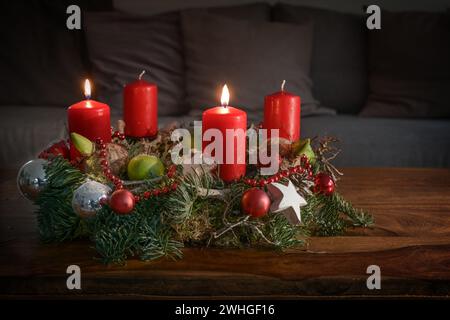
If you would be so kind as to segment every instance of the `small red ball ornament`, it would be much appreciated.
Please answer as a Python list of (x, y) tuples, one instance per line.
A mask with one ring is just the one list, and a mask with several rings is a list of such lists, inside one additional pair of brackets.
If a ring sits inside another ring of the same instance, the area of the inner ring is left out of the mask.
[(325, 195), (330, 195), (334, 192), (335, 188), (335, 184), (332, 178), (328, 174), (324, 173), (318, 173), (315, 177), (314, 183), (315, 181), (314, 192), (317, 193), (321, 193)]
[(54, 143), (47, 148), (39, 154), (38, 158), (47, 159), (53, 156), (61, 156), (66, 159), (69, 159), (70, 155), (69, 149), (67, 144), (66, 141), (62, 140), (60, 142)]
[(118, 189), (112, 193), (111, 197), (109, 201), (109, 204), (112, 210), (114, 210), (117, 214), (121, 215), (125, 215), (130, 213), (134, 208), (135, 204), (135, 198), (133, 194), (129, 191), (125, 189)]
[(260, 217), (265, 215), (268, 213), (271, 202), (269, 197), (266, 192), (257, 188), (253, 188), (248, 190), (243, 194), (241, 202), (241, 207), (243, 212), (254, 217)]

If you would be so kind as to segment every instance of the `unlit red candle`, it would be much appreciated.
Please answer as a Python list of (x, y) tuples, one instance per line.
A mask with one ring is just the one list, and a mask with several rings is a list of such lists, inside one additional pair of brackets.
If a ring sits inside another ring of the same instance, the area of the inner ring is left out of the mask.
[(124, 91), (123, 114), (125, 125), (125, 135), (129, 137), (134, 137), (138, 138), (147, 137), (152, 137), (156, 136), (158, 129), (158, 101), (157, 103), (158, 90), (157, 86), (142, 79), (144, 72), (142, 72), (139, 79), (125, 86)]
[(265, 97), (264, 108), (264, 115), (263, 128), (268, 130), (268, 137), (270, 137), (270, 129), (279, 129), (279, 137), (286, 139), (292, 142), (294, 142), (300, 139), (300, 125), (301, 103), (300, 97), (285, 91), (284, 88), (285, 81), (283, 81), (281, 91), (272, 94)]

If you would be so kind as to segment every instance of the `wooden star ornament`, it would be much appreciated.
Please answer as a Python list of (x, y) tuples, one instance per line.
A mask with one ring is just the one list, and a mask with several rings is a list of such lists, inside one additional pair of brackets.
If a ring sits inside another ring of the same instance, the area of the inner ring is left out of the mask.
[(267, 186), (269, 194), (271, 195), (273, 202), (269, 210), (274, 213), (282, 213), (288, 220), (292, 225), (297, 225), (302, 223), (301, 219), (300, 208), (308, 203), (306, 201), (298, 192), (293, 184), (290, 180), (287, 186), (280, 183), (272, 183)]

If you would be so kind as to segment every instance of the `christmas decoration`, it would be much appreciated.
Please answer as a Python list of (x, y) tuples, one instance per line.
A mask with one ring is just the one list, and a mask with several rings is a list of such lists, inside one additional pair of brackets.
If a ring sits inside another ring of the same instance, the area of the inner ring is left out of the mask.
[(158, 119), (157, 115), (158, 111), (158, 89), (156, 84), (147, 82), (142, 78), (146, 71), (142, 71), (137, 80), (124, 86), (123, 99), (123, 112), (124, 120), (126, 124), (125, 129), (125, 134), (130, 137), (138, 138), (145, 137), (153, 137), (156, 135), (158, 128)]
[(319, 193), (321, 193), (325, 195), (331, 195), (334, 191), (335, 187), (335, 183), (330, 175), (322, 172), (316, 175), (314, 182), (315, 183), (314, 188), (314, 192)]
[(111, 172), (116, 175), (120, 175), (126, 171), (128, 160), (128, 153), (127, 148), (122, 145), (114, 143), (109, 143), (106, 147), (107, 159), (106, 159), (109, 165)]
[(263, 152), (265, 152), (265, 154), (270, 154), (270, 151), (272, 147), (271, 145), (276, 144), (278, 145), (279, 154), (281, 157), (285, 157), (289, 155), (292, 151), (292, 142), (287, 139), (280, 137), (277, 138), (270, 138), (266, 141), (267, 142), (262, 144), (261, 148), (264, 148)]
[(217, 164), (214, 163), (210, 165), (206, 164), (182, 164), (182, 173), (183, 175), (194, 174), (200, 175), (204, 173), (212, 173), (216, 172), (217, 168)]
[(273, 213), (282, 213), (288, 220), (291, 224), (296, 225), (301, 224), (302, 221), (300, 211), (300, 207), (306, 205), (307, 203), (303, 197), (299, 195), (295, 187), (289, 179), (288, 181), (288, 185), (286, 186), (280, 183), (275, 182), (268, 185), (268, 190), (273, 200), (270, 210)]
[(151, 155), (143, 154), (136, 156), (131, 159), (128, 165), (128, 177), (132, 180), (142, 180), (162, 176), (164, 173), (164, 165), (158, 157)]
[(334, 182), (338, 181), (339, 177), (343, 175), (332, 163), (332, 160), (336, 158), (340, 154), (341, 150), (335, 147), (335, 144), (338, 140), (332, 137), (324, 137), (318, 141), (318, 146), (314, 149), (318, 162), (318, 170), (328, 173), (332, 178)]
[[(90, 81), (86, 78), (84, 89), (85, 100), (80, 101), (70, 106), (67, 110), (67, 124), (69, 133), (76, 133), (92, 141), (93, 141), (97, 138), (101, 138), (106, 143), (111, 141), (110, 109), (108, 105), (91, 99), (91, 86)], [(72, 143), (70, 149), (70, 156), (71, 160), (75, 160), (81, 156)]]
[(95, 215), (96, 212), (102, 208), (102, 204), (106, 201), (111, 191), (111, 188), (105, 185), (98, 182), (92, 180), (88, 180), (75, 190), (73, 194), (72, 205), (73, 210), (81, 217), (87, 217)]
[(241, 202), (241, 207), (243, 212), (253, 217), (259, 217), (263, 216), (267, 214), (270, 206), (270, 199), (266, 192), (257, 188), (253, 188), (244, 192)]
[(114, 191), (111, 196), (109, 202), (109, 204), (112, 210), (118, 214), (123, 215), (129, 214), (134, 208), (135, 204), (135, 198), (131, 192), (125, 189), (121, 189)]
[(57, 156), (61, 156), (66, 159), (69, 159), (70, 155), (70, 153), (68, 145), (65, 140), (62, 140), (52, 144), (39, 154), (38, 158), (44, 159), (48, 159), (48, 158)]
[[(245, 175), (246, 171), (245, 158), (246, 146), (245, 139), (241, 139), (237, 139), (226, 134), (227, 130), (239, 130), (245, 138), (245, 134), (247, 126), (247, 112), (232, 106), (229, 103), (230, 94), (226, 84), (222, 88), (221, 105), (206, 109), (202, 114), (202, 137), (206, 134), (210, 128), (222, 133), (223, 139), (215, 140), (213, 144), (221, 144), (221, 149), (226, 150), (228, 145), (233, 144), (233, 148), (227, 150), (228, 161), (218, 163), (217, 175), (225, 182), (231, 182), (239, 180)], [(208, 150), (211, 145), (207, 140), (202, 140), (202, 149), (205, 154), (208, 154)]]
[(311, 140), (309, 139), (301, 139), (303, 140), (299, 140), (293, 144), (292, 148), (294, 153), (298, 156), (305, 155), (312, 165), (313, 164), (314, 164), (316, 156), (315, 155), (313, 150), (311, 146)]
[(70, 135), (72, 143), (81, 155), (86, 156), (90, 155), (93, 153), (94, 149), (94, 145), (90, 140), (83, 136), (77, 133), (73, 132)]
[[(309, 236), (333, 236), (342, 234), (350, 227), (365, 227), (373, 223), (371, 216), (356, 209), (336, 192), (329, 195), (312, 192), (318, 172), (326, 174), (336, 182), (339, 175), (330, 162), (337, 153), (331, 138), (315, 139), (309, 142), (317, 160), (313, 164), (305, 153), (297, 154), (293, 145), (282, 140), (284, 156), (280, 158), (279, 171), (271, 176), (261, 176), (258, 166), (247, 165), (246, 176), (236, 181), (226, 183), (213, 173), (217, 165), (175, 165), (171, 162), (170, 151), (173, 146), (170, 130), (161, 129), (155, 138), (130, 139), (124, 136), (123, 130), (111, 132), (111, 143), (101, 138), (92, 140), (92, 152), (69, 161), (61, 156), (53, 155), (42, 161), (43, 183), (33, 199), (37, 207), (37, 219), (41, 239), (45, 242), (59, 242), (88, 237), (104, 263), (124, 263), (128, 257), (137, 256), (143, 260), (151, 260), (163, 257), (181, 258), (183, 246), (205, 246), (226, 247), (269, 246), (280, 249), (303, 245)], [(128, 170), (130, 159), (140, 156), (155, 167), (140, 180), (130, 177)], [(273, 199), (272, 211), (270, 198), (265, 189)]]
[(43, 159), (35, 159), (29, 161), (22, 166), (19, 171), (17, 178), (17, 184), (20, 191), (23, 196), (31, 200), (35, 200), (47, 184), (47, 179), (44, 168), (48, 164), (47, 160)]

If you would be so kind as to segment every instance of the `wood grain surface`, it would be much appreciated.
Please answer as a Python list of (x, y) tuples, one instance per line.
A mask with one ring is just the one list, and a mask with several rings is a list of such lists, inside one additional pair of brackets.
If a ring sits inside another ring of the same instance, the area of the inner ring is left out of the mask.
[[(374, 215), (376, 223), (372, 229), (352, 229), (345, 236), (328, 238), (311, 238), (307, 246), (279, 253), (266, 249), (225, 250), (221, 249), (185, 248), (184, 259), (177, 261), (163, 259), (153, 262), (129, 261), (126, 266), (105, 266), (95, 259), (95, 252), (86, 241), (47, 245), (39, 243), (33, 206), (18, 194), (15, 183), (15, 172), (1, 171), (0, 196), (0, 296), (8, 298), (25, 297), (104, 298), (290, 298), (324, 298), (333, 297), (348, 298), (374, 296), (379, 297), (447, 297), (450, 293), (450, 169), (346, 168), (338, 189), (346, 198)], [(71, 291), (66, 288), (66, 267), (73, 264), (79, 265), (82, 273), (82, 290)], [(366, 284), (367, 276), (366, 270), (369, 265), (378, 265), (381, 269), (381, 290), (368, 290)]]

